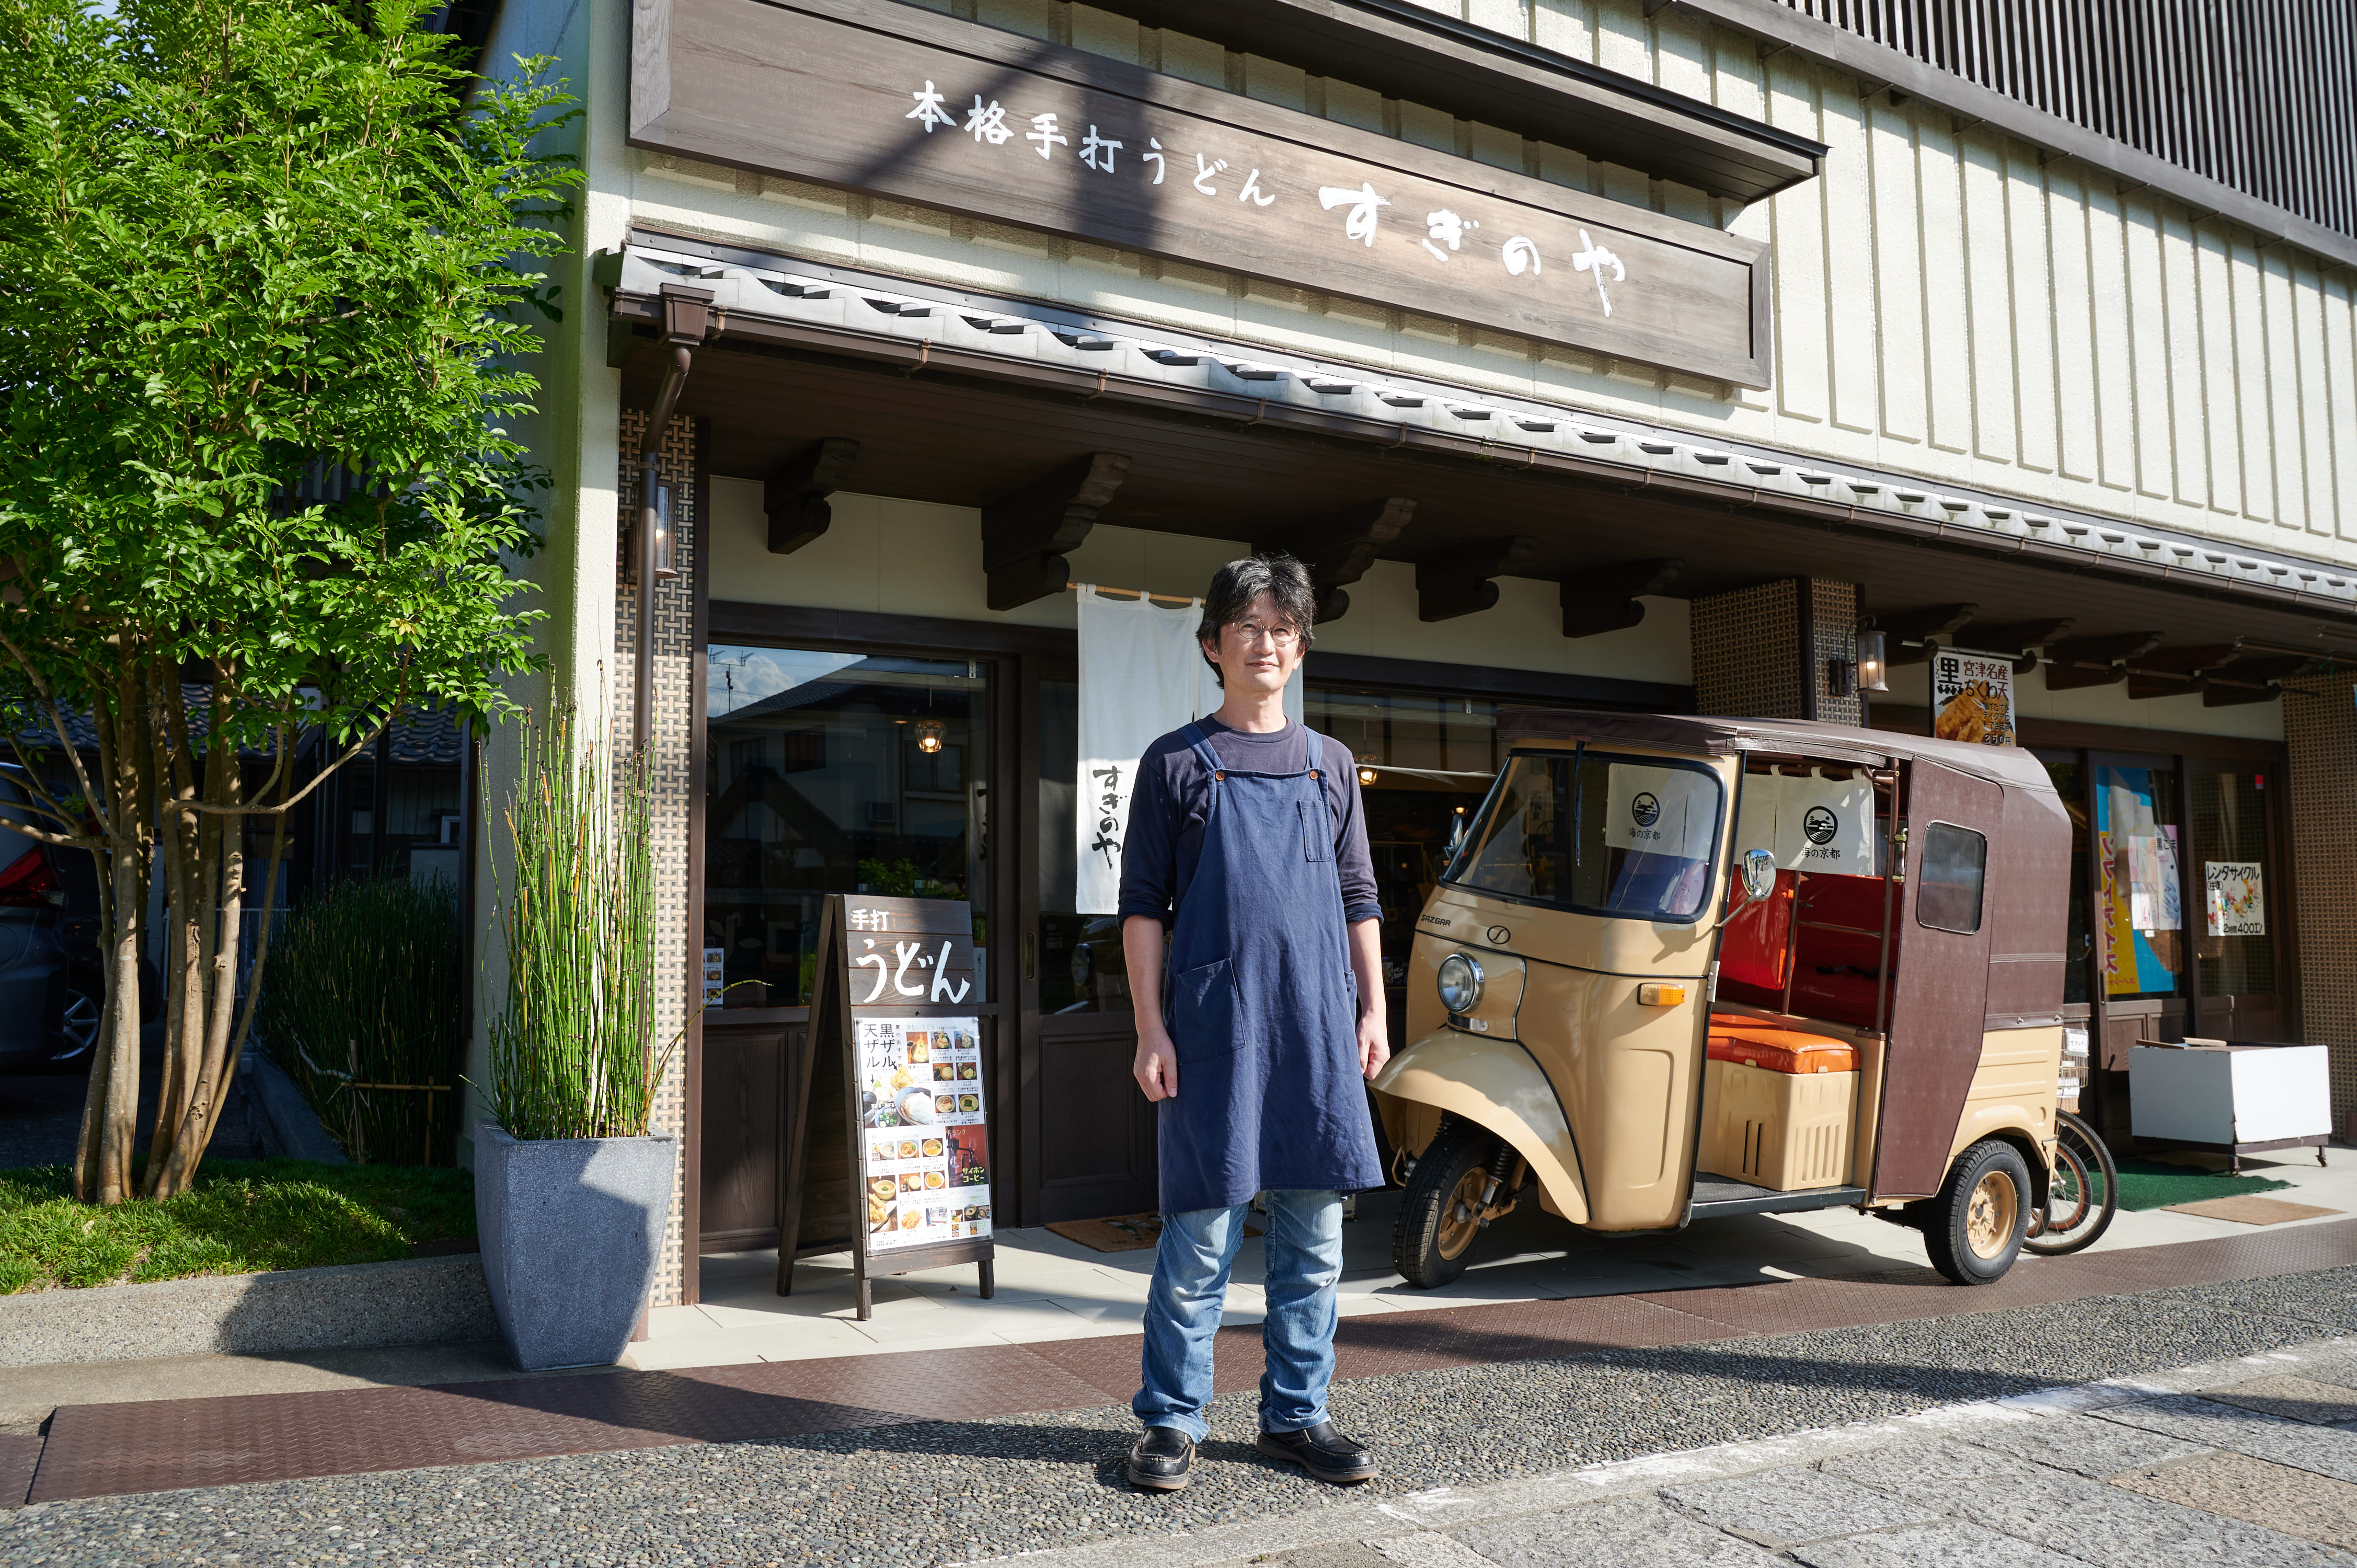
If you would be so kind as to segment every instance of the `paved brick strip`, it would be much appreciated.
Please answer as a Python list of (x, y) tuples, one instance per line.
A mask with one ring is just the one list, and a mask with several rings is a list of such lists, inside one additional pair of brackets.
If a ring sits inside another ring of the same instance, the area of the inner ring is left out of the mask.
[[(0, 1506), (167, 1489), (693, 1444), (747, 1441), (921, 1421), (964, 1421), (1059, 1409), (1097, 1409), (1125, 1402), (1135, 1388), (1139, 1337), (1114, 1337), (656, 1372), (60, 1407), (43, 1439), (0, 1439)], [(2357, 1265), (2357, 1219), (2057, 1260), (2028, 1260), (1994, 1286), (1953, 1288), (1929, 1270), (1387, 1314), (1343, 1319), (1338, 1337), (1338, 1376), (1351, 1378), (1916, 1320)], [(1217, 1359), (1220, 1391), (1252, 1388), (1261, 1372), (1258, 1326), (1222, 1329)]]

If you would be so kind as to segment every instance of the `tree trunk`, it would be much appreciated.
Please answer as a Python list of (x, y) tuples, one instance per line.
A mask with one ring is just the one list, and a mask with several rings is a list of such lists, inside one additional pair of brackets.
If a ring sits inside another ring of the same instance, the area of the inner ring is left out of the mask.
[[(243, 900), (243, 818), (222, 811), (189, 812), (193, 854), (189, 860), (194, 894), (174, 918), (192, 940), (183, 945), (190, 959), (183, 1030), (189, 1072), (169, 1121), (159, 1118), (149, 1165), (149, 1196), (167, 1198), (188, 1187), (209, 1142), (227, 1088)], [(242, 804), (239, 757), (232, 746), (210, 743), (205, 758), (202, 800), (222, 809)], [(212, 734), (221, 732), (226, 703), (225, 683), (216, 681)]]
[(147, 891), (149, 806), (146, 774), (150, 756), (144, 660), (127, 656), (117, 671), (111, 713), (101, 707), (92, 715), (99, 732), (108, 875), (102, 901), (107, 918), (104, 992), (100, 1038), (92, 1062), (75, 1167), (75, 1193), (84, 1202), (112, 1206), (132, 1196), (140, 1068), (139, 950)]

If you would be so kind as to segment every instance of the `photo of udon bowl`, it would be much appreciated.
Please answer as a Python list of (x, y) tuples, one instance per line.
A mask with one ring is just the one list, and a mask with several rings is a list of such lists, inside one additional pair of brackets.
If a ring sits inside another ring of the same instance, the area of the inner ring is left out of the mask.
[(953, 1114), (958, 1109), (958, 1097), (952, 1094), (941, 1094), (935, 1098), (934, 1109), (940, 1114)]
[[(934, 1096), (928, 1087), (919, 1086), (903, 1090), (896, 1102), (899, 1121), (914, 1124), (931, 1123), (936, 1120), (937, 1110)], [(944, 1105), (941, 1110), (954, 1109)], [(953, 1097), (942, 1096), (943, 1101)]]
[(978, 1079), (978, 1067), (976, 1063), (967, 1062), (957, 1064), (957, 1076), (960, 1079)]
[(958, 1096), (957, 1110), (963, 1112), (979, 1112), (981, 1109), (980, 1095), (969, 1093)]

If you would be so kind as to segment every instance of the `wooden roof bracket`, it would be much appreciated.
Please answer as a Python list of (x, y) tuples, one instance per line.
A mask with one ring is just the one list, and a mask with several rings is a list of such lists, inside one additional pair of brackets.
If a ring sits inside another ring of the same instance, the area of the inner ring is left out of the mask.
[(1255, 541), (1255, 552), (1284, 548), (1300, 559), (1308, 570), (1318, 600), (1317, 623), (1322, 625), (1342, 618), (1351, 604), (1346, 586), (1360, 580), (1383, 550), (1393, 543), (1414, 516), (1417, 503), (1413, 498), (1394, 496), (1370, 505), (1362, 505), (1269, 541)]
[(771, 553), (789, 554), (823, 535), (831, 525), (831, 508), (827, 498), (845, 483), (861, 450), (859, 441), (840, 436), (820, 438), (767, 478), (764, 488), (764, 509), (768, 522), (767, 550)]
[(1062, 592), (1072, 575), (1065, 553), (1077, 547), (1092, 530), (1101, 509), (1109, 504), (1125, 477), (1131, 459), (1121, 453), (1095, 453), (1085, 456), (982, 509), (982, 523), (988, 607), (1002, 612)]
[(1500, 596), (1495, 577), (1517, 575), (1538, 547), (1536, 539), (1527, 536), (1506, 536), (1473, 542), (1460, 549), (1453, 557), (1417, 563), (1416, 573), (1420, 620), (1433, 622), (1483, 611), (1495, 607)]

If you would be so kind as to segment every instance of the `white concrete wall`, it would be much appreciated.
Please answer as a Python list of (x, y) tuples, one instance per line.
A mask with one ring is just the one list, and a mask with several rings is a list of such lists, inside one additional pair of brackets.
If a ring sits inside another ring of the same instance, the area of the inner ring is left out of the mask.
[[(524, 365), (540, 381), (535, 411), (512, 425), (554, 483), (538, 497), (544, 543), (531, 557), (509, 563), (515, 575), (532, 586), (519, 603), (545, 615), (534, 640), (551, 668), (508, 682), (512, 700), (544, 711), (552, 690), (576, 694), (588, 708), (630, 676), (615, 664), (614, 621), (619, 377), (604, 367), (604, 317), (587, 257), (622, 243), (628, 232), (633, 160), (623, 144), (624, 120), (606, 108), (624, 102), (629, 60), (626, 5), (619, 15), (593, 0), (507, 0), (486, 50), (484, 70), (501, 79), (518, 75), (513, 57), (552, 56), (548, 76), (561, 79), (592, 113), (549, 136), (547, 145), (578, 159), (587, 183), (573, 196), (572, 250), (541, 263), (561, 291), (562, 322), (536, 319), (544, 348)], [(500, 1007), (507, 977), (502, 950), (491, 923), (499, 875), (495, 822), (519, 768), (520, 728), (512, 724), (494, 726), (483, 736), (490, 796), (479, 837), (476, 871), (480, 972), (467, 1072), (470, 1086), (489, 1084), (488, 1020)], [(471, 1165), (473, 1126), (490, 1112), (479, 1090), (471, 1087), (458, 1149), (461, 1163)]]
[[(714, 596), (752, 602), (1064, 628), (1074, 626), (1076, 595), (1061, 594), (1001, 614), (986, 607), (979, 510), (867, 495), (836, 494), (829, 533), (789, 556), (769, 554), (759, 484), (719, 478), (712, 482), (711, 563)], [(1687, 607), (1681, 599), (1648, 598), (1644, 622), (1624, 631), (1575, 639), (1563, 638), (1555, 585), (1529, 580), (1502, 579), (1501, 603), (1489, 612), (1429, 625), (1418, 619), (1413, 565), (1382, 561), (1351, 588), (1348, 615), (1318, 628), (1308, 672), (1317, 678), (1317, 650), (1684, 684), (1692, 681)], [(1250, 551), (1248, 543), (1099, 525), (1071, 556), (1075, 580), (1175, 595), (1200, 595), (1219, 564)]]
[[(1946, 110), (1859, 97), (1860, 83), (1790, 50), (1761, 63), (1753, 41), (1666, 6), (1648, 20), (1641, 0), (1423, 0), (1431, 6), (1830, 144), (1824, 177), (1748, 209), (1553, 147), (1063, 0), (921, 0), (948, 11), (1774, 242), (1776, 251), (1775, 387), (1753, 393), (1440, 321), (785, 180), (633, 154), (630, 205), (649, 221), (843, 264), (1066, 303), (1087, 309), (1685, 427), (2357, 565), (2357, 320), (2351, 276), (2279, 244), (2262, 254), (2246, 232), (2144, 193), (2117, 196), (2108, 177), (1984, 130), (1953, 131)], [(616, 19), (623, 0), (597, 0)]]

